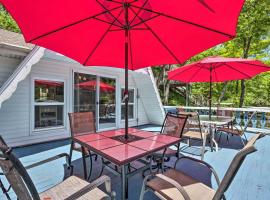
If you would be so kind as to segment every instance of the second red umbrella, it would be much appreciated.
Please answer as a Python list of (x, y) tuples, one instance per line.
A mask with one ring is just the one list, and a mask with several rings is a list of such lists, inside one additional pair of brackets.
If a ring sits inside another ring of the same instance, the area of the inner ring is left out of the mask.
[(222, 82), (236, 80), (250, 79), (260, 73), (265, 72), (270, 70), (270, 67), (266, 65), (261, 62), (256, 60), (237, 58), (212, 57), (209, 57), (199, 61), (179, 68), (168, 72), (168, 79), (187, 83), (196, 82), (210, 82), (209, 112), (209, 119), (211, 119), (212, 94), (212, 82)]

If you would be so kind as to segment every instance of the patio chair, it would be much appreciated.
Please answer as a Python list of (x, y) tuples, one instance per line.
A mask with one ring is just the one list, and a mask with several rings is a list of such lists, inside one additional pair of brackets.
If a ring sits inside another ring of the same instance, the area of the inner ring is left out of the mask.
[[(0, 187), (2, 191), (2, 193), (6, 196), (7, 200), (11, 200), (11, 199), (8, 193), (10, 191), (11, 187), (10, 184), (8, 188), (7, 189), (1, 179), (2, 176), (3, 178), (4, 174), (1, 170), (0, 174), (1, 178), (0, 176)], [(2, 137), (0, 137), (0, 144), (2, 144), (7, 145), (5, 141), (4, 141)]]
[[(0, 167), (14, 192), (19, 200), (62, 200), (89, 199), (93, 200), (114, 199), (115, 193), (111, 191), (111, 185), (110, 178), (106, 176), (103, 176), (96, 180), (90, 183), (75, 176), (71, 176), (66, 179), (62, 182), (51, 188), (39, 194), (36, 188), (27, 171), (27, 170), (55, 160), (66, 156), (68, 162), (69, 154), (61, 154), (39, 162), (29, 165), (31, 166), (24, 167), (18, 158), (12, 153), (12, 149), (7, 146), (0, 139)], [(105, 193), (97, 187), (105, 183), (106, 191)]]
[(202, 131), (202, 127), (200, 121), (199, 113), (197, 112), (180, 112), (179, 114), (187, 115), (188, 117), (186, 128), (187, 131), (184, 131), (182, 138), (188, 140), (188, 146), (191, 146), (191, 140), (200, 141), (202, 142), (201, 155), (201, 160), (203, 160), (205, 151), (206, 141), (209, 138), (210, 134), (210, 133), (206, 131)]
[[(92, 112), (78, 112), (74, 113), (68, 113), (69, 117), (70, 126), (71, 132), (71, 138), (81, 135), (92, 133), (96, 133), (96, 129), (94, 113)], [(92, 156), (95, 156), (95, 160), (97, 160), (97, 154), (94, 154), (90, 152), (91, 151), (87, 149), (76, 143), (72, 140), (71, 143), (70, 154), (70, 158), (69, 163), (71, 163), (72, 155), (73, 150), (82, 152), (82, 156), (84, 155), (89, 156), (90, 162), (90, 166), (89, 175), (87, 178), (86, 165), (84, 157), (83, 159), (83, 163), (84, 173), (85, 179), (90, 179), (92, 170)]]
[[(161, 129), (160, 134), (164, 134), (169, 135), (175, 137), (181, 138), (185, 125), (187, 121), (187, 117), (186, 115), (182, 115), (167, 113), (166, 117), (165, 118)], [(163, 171), (164, 169), (164, 165), (163, 167), (164, 162), (169, 162), (170, 158), (173, 157), (179, 157), (180, 149), (180, 142), (175, 148), (177, 149), (168, 148), (161, 150), (157, 152), (153, 155), (153, 159), (157, 164), (157, 166), (153, 166), (152, 169), (157, 168), (158, 172), (159, 170)]]
[[(218, 132), (220, 132), (219, 142), (221, 140), (222, 134), (222, 133), (226, 133), (227, 135), (227, 141), (228, 139), (228, 135), (231, 134), (232, 136), (236, 135), (234, 136), (239, 136), (243, 145), (244, 146), (245, 146), (245, 142), (242, 136), (244, 136), (244, 137), (247, 142), (247, 136), (246, 138), (245, 131), (247, 130), (248, 126), (253, 118), (257, 113), (256, 111), (252, 113), (252, 114), (245, 125), (244, 126), (243, 128), (240, 124), (240, 129), (238, 129), (235, 125), (231, 125), (231, 127), (221, 127), (216, 130)], [(236, 124), (235, 121), (234, 124)]]
[[(232, 161), (221, 183), (218, 176), (213, 167), (204, 161), (189, 157), (184, 156), (179, 158), (176, 162), (174, 168), (167, 171), (163, 174), (150, 175), (144, 179), (144, 181), (141, 192), (140, 200), (143, 200), (144, 195), (148, 190), (153, 191), (155, 195), (159, 198), (163, 200), (216, 200), (225, 199), (225, 193), (229, 187), (234, 178), (241, 166), (246, 156), (256, 151), (254, 144), (259, 137), (263, 136), (260, 134), (256, 134), (247, 144), (242, 150), (238, 152)], [(178, 163), (184, 159), (189, 160), (195, 164), (201, 165), (207, 167), (211, 171), (215, 178), (218, 186), (217, 190), (213, 189), (196, 179), (187, 174), (176, 169)]]

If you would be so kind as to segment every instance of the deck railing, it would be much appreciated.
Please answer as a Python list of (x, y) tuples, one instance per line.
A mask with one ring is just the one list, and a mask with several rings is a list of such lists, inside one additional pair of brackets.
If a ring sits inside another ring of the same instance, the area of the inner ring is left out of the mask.
[[(256, 129), (269, 129), (270, 132), (270, 107), (259, 107), (241, 108), (221, 107), (218, 108), (218, 109), (222, 111), (229, 110), (233, 112), (233, 115), (237, 124), (242, 126), (247, 124), (249, 118), (254, 111), (257, 111), (257, 113), (253, 118), (248, 126), (249, 127)], [(192, 107), (182, 106), (180, 107), (186, 110), (184, 111), (196, 111), (200, 113), (198, 114), (204, 115), (208, 115), (209, 113), (209, 108), (207, 107)], [(168, 112), (176, 112), (176, 108), (179, 108), (179, 106), (164, 106), (165, 111)], [(212, 107), (212, 115), (216, 115), (217, 107)]]

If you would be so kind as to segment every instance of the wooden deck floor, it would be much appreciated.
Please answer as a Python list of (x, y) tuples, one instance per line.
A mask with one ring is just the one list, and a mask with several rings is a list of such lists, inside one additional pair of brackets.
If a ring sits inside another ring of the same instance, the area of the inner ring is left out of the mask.
[[(248, 157), (243, 164), (230, 187), (226, 193), (226, 198), (229, 200), (269, 200), (270, 198), (270, 136), (266, 136), (258, 141), (256, 144), (258, 151)], [(14, 149), (14, 151), (20, 158), (24, 165), (27, 165), (32, 163), (49, 157), (64, 152), (69, 152), (69, 140), (53, 142), (42, 144), (34, 145), (26, 147)], [(224, 136), (220, 144), (221, 149), (217, 152), (206, 152), (205, 156), (205, 160), (215, 168), (220, 178), (222, 179), (233, 157), (241, 147), (241, 144), (239, 138), (233, 137), (228, 142)], [(29, 171), (32, 178), (39, 191), (43, 191), (61, 181), (65, 172), (63, 165), (65, 161), (62, 159), (50, 163), (36, 168)], [(199, 169), (190, 162), (183, 162), (179, 167), (180, 169), (190, 173), (204, 182), (216, 188), (214, 180), (205, 169)], [(137, 200), (141, 189), (142, 179), (141, 173), (129, 179), (130, 188), (129, 192), (131, 200)], [(82, 177), (82, 165), (79, 153), (74, 153), (73, 162), (75, 175)], [(120, 192), (120, 178), (107, 171), (103, 172), (112, 178), (113, 188), (119, 196)], [(99, 173), (100, 167), (100, 159), (94, 164), (93, 177), (91, 178), (95, 179)], [(148, 193), (145, 197), (146, 200), (153, 200), (157, 199), (152, 193)], [(149, 130), (158, 129), (158, 127), (143, 127)], [(193, 152), (194, 148), (184, 150)], [(248, 138), (252, 136), (252, 133), (247, 133)], [(6, 199), (0, 193), (0, 199)], [(173, 165), (173, 160), (169, 163)], [(196, 154), (196, 148), (194, 152)]]

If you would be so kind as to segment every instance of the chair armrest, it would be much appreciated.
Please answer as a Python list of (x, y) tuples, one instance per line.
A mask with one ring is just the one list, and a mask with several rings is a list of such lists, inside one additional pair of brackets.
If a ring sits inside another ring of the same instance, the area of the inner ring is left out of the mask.
[(178, 163), (181, 159), (186, 159), (190, 160), (194, 162), (196, 162), (205, 166), (212, 172), (219, 187), (220, 183), (220, 180), (217, 173), (212, 166), (204, 161), (200, 160), (190, 157), (186, 156), (183, 156), (181, 157), (176, 160), (174, 168), (176, 168), (176, 167)]
[(169, 183), (175, 187), (176, 188), (177, 188), (180, 193), (181, 193), (185, 200), (190, 200), (190, 198), (188, 194), (184, 188), (179, 183), (172, 179), (162, 174), (156, 174), (155, 176)]
[(84, 187), (78, 191), (67, 198), (64, 200), (75, 200), (87, 193), (94, 189), (94, 188), (98, 187), (103, 184), (105, 184), (106, 192), (109, 193), (113, 200), (114, 199), (116, 195), (114, 191), (111, 191), (111, 180), (109, 176), (104, 175), (94, 181), (88, 185)]
[(33, 168), (44, 164), (50, 162), (64, 157), (66, 158), (66, 162), (69, 167), (70, 167), (68, 160), (69, 160), (69, 155), (66, 153), (62, 153), (57, 155), (43, 160), (32, 164), (25, 167), (27, 170)]

